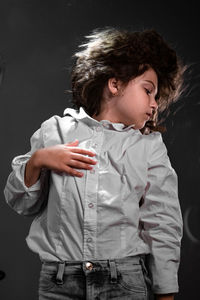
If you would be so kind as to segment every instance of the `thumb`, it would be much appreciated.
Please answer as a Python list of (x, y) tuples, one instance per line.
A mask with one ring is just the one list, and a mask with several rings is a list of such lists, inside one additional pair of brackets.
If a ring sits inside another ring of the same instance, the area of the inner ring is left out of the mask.
[(75, 141), (64, 144), (67, 146), (77, 146), (79, 143), (80, 142), (76, 139)]

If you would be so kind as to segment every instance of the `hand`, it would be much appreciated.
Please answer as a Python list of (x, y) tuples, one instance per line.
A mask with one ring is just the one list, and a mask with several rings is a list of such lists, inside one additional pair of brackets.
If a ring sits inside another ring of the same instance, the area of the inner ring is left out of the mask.
[(79, 172), (74, 168), (81, 169), (92, 170), (92, 165), (96, 165), (96, 161), (86, 156), (87, 155), (92, 157), (96, 154), (88, 150), (82, 149), (77, 147), (78, 143), (77, 139), (75, 142), (62, 145), (58, 145), (38, 150), (39, 152), (39, 156), (36, 164), (41, 168), (47, 168), (57, 172), (65, 172), (73, 176), (83, 177), (83, 173)]
[(26, 167), (25, 176), (25, 185), (29, 186), (33, 185), (39, 177), (42, 168), (47, 168), (59, 173), (65, 172), (73, 176), (82, 177), (83, 173), (76, 170), (77, 169), (81, 169), (92, 170), (92, 165), (96, 165), (96, 161), (86, 156), (94, 157), (96, 154), (88, 150), (82, 149), (77, 147), (79, 142), (77, 140), (73, 142), (66, 144), (57, 145), (50, 147), (40, 149), (35, 152), (27, 163)]

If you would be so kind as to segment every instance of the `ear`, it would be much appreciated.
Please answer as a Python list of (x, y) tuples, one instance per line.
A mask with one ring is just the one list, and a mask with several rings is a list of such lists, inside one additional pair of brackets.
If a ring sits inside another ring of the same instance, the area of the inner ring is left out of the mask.
[(114, 96), (118, 93), (121, 85), (121, 82), (115, 78), (110, 78), (108, 81), (108, 88), (110, 93)]

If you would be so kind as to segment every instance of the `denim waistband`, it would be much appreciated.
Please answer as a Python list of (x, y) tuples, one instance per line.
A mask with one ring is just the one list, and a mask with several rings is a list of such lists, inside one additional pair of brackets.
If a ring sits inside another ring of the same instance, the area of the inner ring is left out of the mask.
[(55, 262), (45, 261), (41, 262), (46, 266), (50, 266), (48, 267), (54, 266), (61, 263), (64, 263), (66, 267), (69, 266), (81, 266), (85, 263), (90, 262), (94, 264), (100, 264), (103, 266), (107, 266), (109, 265), (109, 261), (115, 261), (116, 264), (127, 264), (125, 263), (139, 264), (141, 259), (144, 259), (144, 255), (138, 255), (134, 256), (130, 256), (121, 258), (111, 258), (103, 260), (101, 259), (97, 259), (83, 260), (81, 261), (77, 260), (71, 261), (73, 260), (67, 261), (61, 261)]
[(43, 264), (44, 268), (50, 270), (56, 270), (57, 275), (56, 276), (56, 280), (57, 284), (62, 284), (63, 282), (63, 276), (65, 273), (69, 273), (76, 270), (79, 270), (87, 274), (101, 270), (109, 270), (109, 272), (111, 276), (111, 282), (113, 282), (114, 283), (117, 279), (117, 269), (124, 269), (131, 268), (135, 265), (141, 265), (144, 272), (146, 269), (144, 263), (144, 256), (142, 255), (138, 255), (136, 256), (132, 256), (121, 258), (101, 260), (91, 259), (92, 260), (76, 261), (70, 261), (50, 262), (44, 261)]

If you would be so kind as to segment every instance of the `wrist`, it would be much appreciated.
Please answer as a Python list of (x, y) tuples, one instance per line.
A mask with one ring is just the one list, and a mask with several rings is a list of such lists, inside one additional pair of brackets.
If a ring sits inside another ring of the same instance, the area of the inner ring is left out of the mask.
[(42, 167), (41, 164), (41, 160), (40, 150), (37, 150), (31, 157), (29, 160), (26, 164), (25, 172), (24, 177), (24, 182), (27, 187), (31, 187), (34, 183), (35, 184), (38, 179), (39, 179)]
[(32, 169), (39, 170), (40, 170), (44, 167), (43, 165), (43, 161), (42, 157), (43, 151), (45, 149), (40, 149), (35, 152), (33, 154), (28, 163), (29, 164), (31, 165)]

